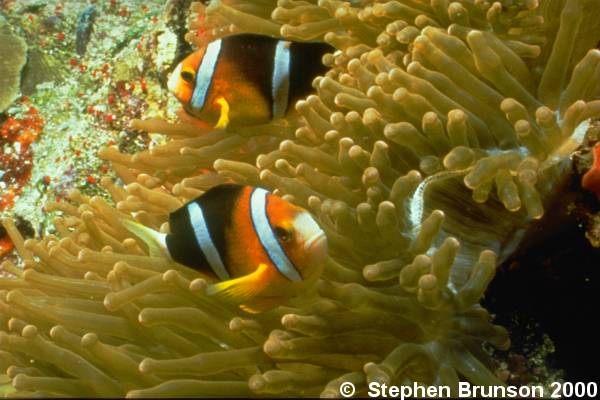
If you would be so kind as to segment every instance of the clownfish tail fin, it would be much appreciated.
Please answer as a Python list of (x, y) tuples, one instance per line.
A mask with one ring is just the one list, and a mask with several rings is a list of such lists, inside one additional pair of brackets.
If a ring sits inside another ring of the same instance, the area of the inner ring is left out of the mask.
[(214, 102), (220, 106), (220, 115), (218, 120), (214, 128), (221, 129), (225, 129), (229, 123), (229, 112), (230, 108), (229, 104), (225, 98), (221, 96)]
[(221, 297), (236, 303), (239, 304), (244, 303), (258, 295), (266, 286), (268, 282), (268, 278), (266, 274), (268, 267), (266, 264), (260, 264), (258, 268), (253, 272), (247, 275), (237, 278), (213, 284), (208, 287), (206, 292), (208, 295)]
[(166, 244), (166, 234), (160, 233), (137, 222), (129, 219), (124, 219), (120, 222), (126, 229), (141, 239), (148, 247), (149, 253), (151, 257), (170, 257)]

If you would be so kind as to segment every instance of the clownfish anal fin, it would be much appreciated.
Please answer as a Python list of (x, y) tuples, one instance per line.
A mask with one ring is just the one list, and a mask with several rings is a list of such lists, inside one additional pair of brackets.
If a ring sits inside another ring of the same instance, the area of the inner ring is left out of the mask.
[(161, 233), (132, 220), (124, 219), (120, 222), (125, 228), (138, 237), (148, 246), (149, 255), (152, 257), (165, 257), (170, 258), (168, 250), (166, 246), (166, 234)]
[(225, 129), (229, 123), (229, 112), (230, 108), (229, 104), (225, 98), (221, 96), (216, 99), (215, 102), (216, 105), (220, 106), (220, 115), (218, 120), (214, 128), (221, 129)]
[(274, 308), (284, 303), (288, 299), (285, 297), (264, 297), (266, 298), (254, 299), (247, 303), (240, 305), (240, 309), (249, 313), (255, 314), (264, 312)]
[(247, 275), (237, 278), (217, 283), (208, 287), (206, 292), (207, 294), (225, 298), (239, 304), (244, 303), (258, 295), (266, 286), (268, 282), (267, 271), (269, 267), (265, 264), (260, 264), (258, 268), (253, 272)]

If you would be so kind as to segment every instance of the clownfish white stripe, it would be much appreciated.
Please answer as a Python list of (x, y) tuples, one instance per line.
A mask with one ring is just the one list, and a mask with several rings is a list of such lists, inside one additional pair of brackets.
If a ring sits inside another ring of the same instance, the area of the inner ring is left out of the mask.
[(218, 251), (213, 242), (201, 208), (197, 203), (193, 202), (187, 206), (190, 218), (190, 222), (194, 232), (196, 240), (211, 268), (221, 280), (226, 280), (230, 279), (230, 276), (226, 269)]
[(205, 106), (206, 98), (214, 73), (216, 64), (218, 60), (221, 49), (221, 39), (219, 39), (210, 43), (207, 47), (206, 51), (196, 75), (196, 83), (191, 102), (192, 109), (199, 110)]
[(273, 101), (272, 108), (273, 118), (280, 118), (284, 116), (287, 110), (290, 81), (290, 47), (291, 43), (288, 41), (278, 41), (275, 52), (272, 79), (272, 97)]
[(286, 277), (292, 281), (299, 282), (303, 279), (287, 256), (276, 238), (269, 222), (266, 210), (266, 199), (268, 192), (262, 188), (257, 188), (252, 192), (250, 201), (251, 215), (254, 228), (259, 239), (263, 247), (276, 268)]

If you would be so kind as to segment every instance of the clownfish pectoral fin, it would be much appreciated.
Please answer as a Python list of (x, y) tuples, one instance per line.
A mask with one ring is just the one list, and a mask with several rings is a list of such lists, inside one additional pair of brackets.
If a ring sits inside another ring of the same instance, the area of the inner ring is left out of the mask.
[(220, 115), (218, 120), (214, 128), (221, 129), (225, 129), (229, 123), (229, 111), (230, 109), (229, 104), (225, 98), (222, 96), (216, 99), (215, 103), (220, 106)]
[(166, 244), (166, 234), (161, 233), (132, 220), (124, 219), (120, 222), (125, 228), (138, 237), (148, 246), (149, 253), (151, 257), (165, 257), (170, 258), (170, 256)]
[(260, 264), (258, 268), (253, 272), (247, 275), (237, 278), (217, 283), (208, 287), (206, 293), (209, 295), (215, 295), (229, 299), (238, 304), (246, 302), (254, 297), (265, 288), (268, 282), (267, 271), (269, 267), (265, 264)]

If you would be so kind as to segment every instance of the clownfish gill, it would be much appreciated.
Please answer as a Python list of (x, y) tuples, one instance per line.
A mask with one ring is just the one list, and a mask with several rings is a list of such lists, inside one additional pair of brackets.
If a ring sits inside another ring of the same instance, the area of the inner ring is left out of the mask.
[(123, 220), (123, 225), (147, 244), (152, 256), (165, 256), (180, 264), (197, 270), (214, 277), (216, 282), (207, 289), (208, 294), (221, 296), (239, 304), (247, 311), (257, 312), (271, 308), (300, 293), (316, 282), (324, 265), (327, 254), (327, 241), (325, 235), (309, 212), (259, 188), (230, 184), (225, 184), (214, 187), (169, 215), (169, 234), (160, 233), (131, 220)]
[(186, 57), (174, 70), (168, 82), (168, 88), (178, 99), (188, 113), (201, 120), (212, 123), (218, 128), (224, 128), (229, 125), (259, 125), (284, 117), (290, 112), (296, 101), (308, 95), (314, 90), (311, 85), (314, 78), (325, 73), (327, 69), (321, 62), (323, 55), (334, 50), (329, 44), (314, 42), (298, 42), (281, 40), (266, 36), (250, 34), (238, 34), (215, 40)]

